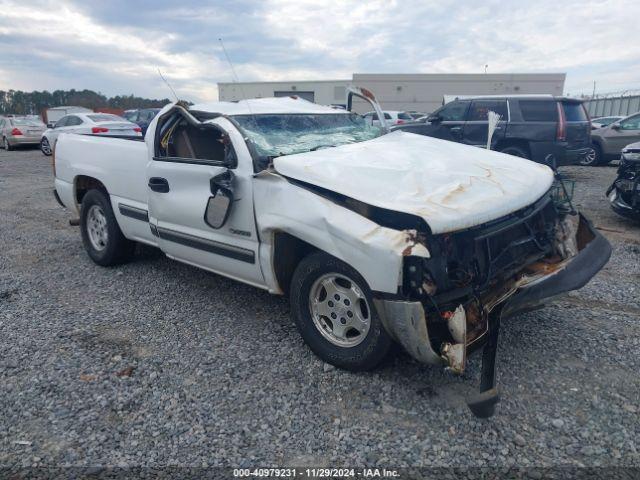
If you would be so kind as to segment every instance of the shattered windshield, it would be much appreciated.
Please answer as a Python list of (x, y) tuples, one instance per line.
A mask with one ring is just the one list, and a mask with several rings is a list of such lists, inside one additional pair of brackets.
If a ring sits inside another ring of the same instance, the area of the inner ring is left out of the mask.
[(373, 139), (383, 133), (382, 128), (366, 124), (362, 117), (352, 113), (348, 114), (341, 113), (337, 114), (274, 114), (238, 115), (233, 117), (238, 123), (255, 146), (259, 155), (273, 157), (305, 152)]

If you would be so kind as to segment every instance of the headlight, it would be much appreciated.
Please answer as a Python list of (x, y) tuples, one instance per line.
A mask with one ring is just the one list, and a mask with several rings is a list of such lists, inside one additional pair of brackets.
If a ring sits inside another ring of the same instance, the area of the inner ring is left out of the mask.
[(634, 151), (623, 150), (622, 152), (622, 156), (624, 160), (633, 161), (640, 161), (640, 152)]

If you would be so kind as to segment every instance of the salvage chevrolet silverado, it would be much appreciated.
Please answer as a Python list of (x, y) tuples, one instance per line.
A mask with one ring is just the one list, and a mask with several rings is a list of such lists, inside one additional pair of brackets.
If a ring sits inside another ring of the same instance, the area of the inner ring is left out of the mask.
[[(495, 387), (495, 357), (500, 318), (537, 306), (547, 298), (582, 286), (608, 261), (611, 246), (581, 215), (560, 210), (551, 195), (555, 175), (548, 167), (511, 156), (405, 132), (386, 133), (384, 128), (367, 125), (360, 116), (291, 97), (202, 104), (189, 107), (179, 103), (166, 106), (150, 124), (144, 141), (62, 134), (54, 154), (55, 192), (62, 205), (80, 215), (82, 239), (90, 258), (106, 267), (130, 259), (135, 241), (159, 247), (167, 256), (290, 297), (292, 317), (306, 343), (320, 358), (341, 368), (356, 370), (371, 369), (383, 359), (394, 340), (418, 361), (464, 371), (467, 354), (484, 347), (481, 394), (468, 402), (478, 416), (492, 415), (498, 396)], [(373, 96), (362, 88), (350, 90), (381, 112)]]

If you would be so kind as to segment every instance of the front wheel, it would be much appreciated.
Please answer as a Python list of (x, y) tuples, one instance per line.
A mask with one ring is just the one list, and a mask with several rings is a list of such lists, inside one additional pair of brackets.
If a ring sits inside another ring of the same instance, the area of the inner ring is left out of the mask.
[(49, 142), (47, 138), (43, 137), (41, 141), (40, 146), (42, 153), (47, 156), (51, 156), (52, 154), (52, 150)]
[(290, 295), (292, 317), (302, 337), (316, 355), (325, 361), (338, 367), (354, 371), (370, 370), (383, 360), (390, 348), (392, 341), (382, 325), (372, 300), (372, 293), (361, 275), (347, 264), (327, 254), (320, 252), (309, 255), (300, 262), (292, 279)]
[(83, 243), (88, 254), (94, 262), (102, 266), (111, 266), (126, 262), (132, 255), (136, 244), (124, 237), (118, 225), (107, 194), (99, 190), (91, 190), (83, 196), (80, 214), (80, 224)]

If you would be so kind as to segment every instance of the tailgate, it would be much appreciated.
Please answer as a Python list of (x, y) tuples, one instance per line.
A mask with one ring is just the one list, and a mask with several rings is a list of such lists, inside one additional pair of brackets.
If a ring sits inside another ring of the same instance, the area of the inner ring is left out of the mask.
[(561, 102), (564, 115), (566, 122), (566, 141), (569, 148), (585, 148), (590, 146), (591, 136), (591, 125), (586, 111), (582, 103), (578, 101), (568, 101), (566, 100)]

